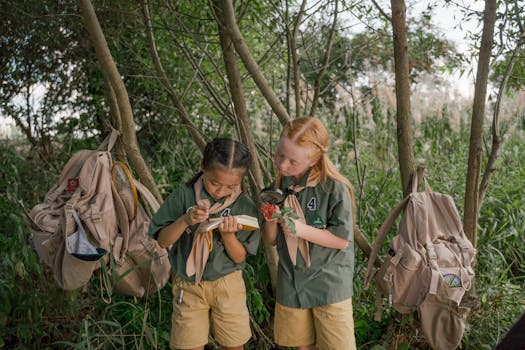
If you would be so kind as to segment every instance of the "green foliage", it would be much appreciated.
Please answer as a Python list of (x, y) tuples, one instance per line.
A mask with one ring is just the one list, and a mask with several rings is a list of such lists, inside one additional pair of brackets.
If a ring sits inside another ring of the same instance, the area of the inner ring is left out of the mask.
[[(24, 200), (32, 200), (36, 197), (34, 191), (39, 188), (39, 178), (35, 176), (41, 169), (28, 163), (16, 152), (15, 148), (2, 142), (0, 146), (2, 172), (0, 176), (0, 248), (2, 255), (0, 262), (0, 328), (0, 344), (10, 349), (24, 349), (30, 347), (43, 349), (49, 347), (54, 340), (68, 336), (77, 329), (75, 319), (78, 311), (82, 310), (85, 306), (75, 293), (70, 293), (59, 290), (53, 282), (53, 277), (42, 266), (32, 248), (28, 243), (28, 229), (24, 221), (24, 213), (19, 201)], [(28, 179), (33, 183), (29, 185)]]
[[(171, 285), (145, 300), (112, 295), (110, 303), (102, 302), (100, 277), (97, 273), (85, 289), (66, 293), (58, 288), (48, 268), (42, 265), (28, 243), (29, 233), (21, 204), (28, 209), (41, 200), (67, 159), (78, 149), (96, 147), (101, 140), (102, 122), (108, 118), (105, 84), (93, 51), (72, 3), (23, 2), (1, 1), (2, 8), (14, 9), (1, 14), (3, 31), (0, 54), (2, 80), (0, 112), (15, 118), (29, 117), (36, 129), (30, 144), (0, 143), (0, 248), (0, 348), (18, 349), (75, 348), (167, 349), (171, 325)], [(385, 217), (402, 196), (397, 161), (395, 113), (376, 97), (375, 86), (354, 86), (356, 80), (367, 80), (369, 71), (391, 72), (393, 67), (390, 25), (382, 24), (373, 30), (349, 37), (340, 30), (334, 37), (332, 60), (321, 84), (324, 104), (318, 113), (331, 131), (330, 157), (356, 188), (358, 224), (370, 242)], [(464, 349), (492, 348), (524, 308), (523, 227), (523, 188), (515, 183), (525, 177), (523, 166), (525, 147), (518, 133), (503, 148), (481, 211), (479, 224), (477, 292), (480, 298), (480, 308), (471, 314), (463, 342)], [(148, 50), (139, 5), (124, 1), (95, 1), (95, 7), (111, 50), (127, 88), (134, 113), (138, 141), (162, 194), (170, 193), (172, 187), (187, 180), (198, 169), (200, 154), (181, 125), (178, 112), (158, 81)], [(180, 96), (196, 127), (208, 140), (218, 135), (236, 135), (217, 33), (217, 26), (207, 2), (175, 2), (151, 1), (150, 8), (158, 51), (169, 81)], [(454, 124), (451, 112), (445, 109), (437, 115), (427, 115), (415, 129), (414, 149), (417, 164), (426, 164), (428, 180), (433, 188), (452, 195), (461, 213), (468, 146), (468, 125)], [(266, 2), (238, 2), (236, 10), (245, 41), (275, 90), (282, 92), (287, 78), (283, 15), (276, 10), (279, 5)], [(374, 290), (364, 291), (362, 282), (366, 261), (361, 251), (356, 251), (356, 270), (354, 282), (354, 313), (356, 337), (360, 349), (391, 349), (396, 343), (398, 349), (425, 349), (424, 341), (414, 330), (411, 316), (401, 316), (387, 307), (380, 322), (372, 320), (375, 307)], [(275, 302), (262, 247), (257, 255), (249, 258), (244, 274), (252, 328), (256, 337), (246, 346), (250, 349), (269, 349), (273, 346), (272, 315)], [(428, 17), (410, 25), (409, 40), (412, 78), (437, 68), (447, 69), (457, 64), (454, 48), (429, 27)], [(270, 158), (280, 127), (240, 64), (250, 119), (265, 165), (271, 169)], [(314, 17), (311, 25), (301, 28), (299, 52), (302, 76), (311, 84), (322, 59), (330, 17)], [(36, 82), (51, 86), (40, 109), (29, 112), (10, 103), (18, 93), (29, 99), (32, 95), (26, 91)], [(338, 105), (334, 87), (336, 83), (346, 88), (359, 90), (351, 108), (347, 106), (337, 113), (325, 108)], [(377, 12), (361, 2), (352, 5), (367, 18), (377, 18)], [(519, 88), (524, 64), (520, 60), (515, 67), (511, 85)], [(525, 130), (525, 117), (520, 114), (517, 129)], [(505, 61), (496, 62), (496, 72), (503, 73)], [(370, 102), (370, 114), (360, 107)], [(75, 115), (63, 118), (64, 110)]]
[(294, 220), (295, 220), (299, 219), (299, 215), (298, 215), (294, 212), (292, 208), (287, 207), (283, 206), (279, 212), (272, 215), (272, 219), (281, 219), (284, 221), (284, 225), (289, 228), (290, 232), (292, 235), (296, 235), (296, 229)]
[[(96, 144), (96, 139), (64, 141), (63, 152), (54, 165), (28, 161), (19, 154), (23, 147), (4, 142), (0, 145), (2, 170), (0, 185), (0, 246), (4, 257), (0, 262), (0, 338), (6, 348), (24, 349), (33, 346), (37, 348), (120, 348), (167, 349), (171, 325), (171, 289), (169, 284), (160, 292), (145, 300), (114, 295), (109, 303), (102, 302), (99, 273), (94, 275), (90, 284), (82, 290), (66, 292), (59, 289), (48, 269), (42, 265), (28, 243), (29, 231), (24, 222), (20, 199), (28, 208), (37, 203), (55, 180), (68, 155), (78, 149)], [(524, 170), (520, 165), (524, 160), (525, 146), (519, 136), (514, 136), (504, 146), (480, 213), (478, 246), (477, 289), (481, 308), (471, 313), (463, 342), (465, 349), (493, 347), (525, 307), (523, 262), (525, 255), (521, 247), (525, 213), (522, 208), (523, 188), (516, 186), (516, 179), (525, 178)], [(395, 156), (395, 130), (390, 112), (377, 104), (372, 115), (365, 116), (348, 109), (338, 122), (326, 122), (334, 138), (330, 156), (355, 185), (360, 227), (370, 240), (391, 209), (400, 200), (401, 192)], [(433, 189), (451, 194), (460, 208), (462, 201), (468, 133), (466, 126), (454, 127), (445, 111), (438, 117), (424, 119), (415, 130), (417, 136), (415, 146), (416, 156), (427, 165), (427, 176)], [(366, 264), (363, 253), (357, 250), (354, 285), (354, 314), (356, 338), (360, 349), (385, 349), (397, 342), (398, 348), (425, 349), (423, 337), (415, 333), (411, 317), (401, 316), (389, 308), (385, 308), (380, 322), (374, 321), (375, 303), (374, 289), (364, 291), (362, 280)], [(244, 274), (248, 305), (256, 338), (246, 345), (248, 349), (270, 349), (273, 345), (272, 329), (273, 297), (262, 246), (257, 255), (249, 258)], [(154, 173), (160, 178), (174, 178), (165, 188), (186, 180), (197, 167), (199, 156), (193, 148), (181, 148), (187, 153), (171, 156), (172, 161), (164, 163), (162, 159), (151, 156)], [(376, 129), (364, 128), (373, 119)], [(384, 151), (378, 152), (378, 144), (386, 143)], [(354, 147), (358, 150), (356, 160), (348, 157), (354, 154)], [(166, 153), (173, 152), (167, 143)]]

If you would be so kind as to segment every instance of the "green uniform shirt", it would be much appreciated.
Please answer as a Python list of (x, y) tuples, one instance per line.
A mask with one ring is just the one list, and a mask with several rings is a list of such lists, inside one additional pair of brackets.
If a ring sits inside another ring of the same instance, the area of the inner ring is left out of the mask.
[[(347, 188), (343, 183), (329, 179), (325, 185), (319, 184), (315, 187), (307, 187), (296, 195), (304, 213), (307, 224), (321, 229), (325, 229), (338, 236), (347, 240), (351, 243), (343, 250), (328, 248), (309, 242), (311, 266), (308, 268), (301, 254), (297, 254), (296, 266), (293, 265), (290, 259), (282, 229), (280, 225), (277, 240), (277, 248), (279, 256), (277, 289), (276, 294), (277, 302), (285, 306), (296, 308), (310, 308), (323, 305), (331, 304), (348, 299), (353, 295), (354, 248), (353, 241), (352, 202)], [(284, 177), (282, 183), (282, 190), (294, 184), (291, 177)], [(305, 186), (308, 175), (308, 172), (298, 185)]]
[[(166, 199), (152, 218), (149, 228), (149, 235), (156, 238), (159, 230), (173, 222), (185, 213), (188, 209), (196, 204), (193, 186), (184, 185), (175, 189)], [(237, 264), (230, 259), (220, 238), (220, 233), (215, 231), (213, 237), (213, 250), (211, 251), (204, 270), (202, 280), (215, 280), (236, 270), (240, 270), (245, 266), (245, 262)], [(191, 281), (195, 281), (195, 276), (188, 277), (186, 273), (186, 262), (191, 251), (194, 233), (199, 225), (195, 224), (189, 227), (183, 232), (178, 241), (172, 245), (169, 256), (172, 267), (177, 274)], [(210, 214), (210, 217), (214, 217), (243, 214), (258, 217), (258, 212), (256, 206), (250, 198), (241, 193), (235, 202), (230, 206), (215, 214)], [(236, 233), (237, 238), (243, 245), (249, 254), (256, 254), (260, 238), (259, 231), (245, 231), (241, 230)], [(212, 206), (216, 201), (202, 188), (201, 199), (208, 199)]]

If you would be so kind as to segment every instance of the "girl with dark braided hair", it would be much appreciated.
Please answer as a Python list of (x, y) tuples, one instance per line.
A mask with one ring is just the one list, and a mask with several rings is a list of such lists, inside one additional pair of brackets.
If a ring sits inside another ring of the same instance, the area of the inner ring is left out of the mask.
[[(204, 151), (200, 171), (186, 184), (178, 187), (169, 195), (151, 221), (149, 233), (158, 240), (160, 246), (168, 248), (173, 272), (173, 291), (174, 301), (170, 342), (170, 349), (203, 349), (208, 342), (209, 332), (212, 328), (215, 339), (223, 349), (241, 349), (251, 336), (248, 311), (246, 303), (246, 292), (242, 274), (247, 254), (256, 254), (259, 241), (259, 231), (247, 231), (239, 224), (234, 216), (242, 214), (258, 217), (257, 209), (252, 200), (241, 191), (241, 184), (251, 162), (251, 154), (246, 146), (234, 140), (219, 137), (207, 144)], [(210, 218), (225, 217), (216, 230), (204, 232), (200, 229)]]

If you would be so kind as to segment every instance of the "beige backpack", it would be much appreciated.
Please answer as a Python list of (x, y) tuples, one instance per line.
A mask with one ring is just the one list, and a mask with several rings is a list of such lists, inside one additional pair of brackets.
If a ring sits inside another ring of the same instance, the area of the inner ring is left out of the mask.
[(148, 236), (147, 231), (151, 214), (161, 206), (147, 188), (134, 179), (125, 164), (112, 162), (111, 151), (119, 134), (115, 129), (111, 134), (97, 150), (82, 150), (74, 154), (63, 169), (55, 186), (47, 193), (43, 202), (35, 206), (28, 214), (28, 221), (32, 229), (31, 241), (41, 260), (52, 269), (55, 278), (60, 287), (66, 290), (78, 289), (88, 283), (94, 271), (102, 267), (109, 273), (101, 277), (110, 293), (114, 291), (121, 294), (141, 297), (164, 286), (170, 275), (170, 266), (166, 249), (160, 248), (157, 242)]
[[(396, 206), (381, 226), (373, 245), (365, 278), (365, 290), (373, 277), (386, 282), (388, 298), (391, 306), (403, 315), (417, 311), (421, 324), (421, 329), (428, 343), (433, 349), (448, 350), (456, 348), (460, 342), (464, 331), (466, 319), (469, 309), (459, 306), (462, 298), (473, 282), (474, 272), (471, 266), (476, 251), (464, 234), (459, 215), (453, 200), (450, 196), (432, 191), (424, 179), (425, 191), (418, 192), (417, 177), (414, 173), (412, 193)], [(377, 270), (373, 265), (387, 234), (402, 211), (404, 213), (398, 227), (397, 235), (393, 237), (391, 247), (381, 267)], [(381, 317), (380, 304), (378, 304), (377, 320)]]

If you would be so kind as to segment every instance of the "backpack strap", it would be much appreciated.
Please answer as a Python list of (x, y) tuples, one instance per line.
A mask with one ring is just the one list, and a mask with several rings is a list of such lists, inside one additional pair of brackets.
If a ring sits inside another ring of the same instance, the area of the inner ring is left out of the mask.
[(368, 263), (367, 270), (365, 276), (364, 287), (366, 291), (369, 287), (370, 282), (376, 272), (374, 266), (374, 262), (377, 257), (379, 252), (388, 233), (394, 224), (397, 218), (406, 206), (411, 197), (411, 193), (403, 199), (390, 213), (386, 220), (384, 221), (379, 230), (376, 238), (374, 241), (369, 258)]
[(117, 166), (121, 168), (124, 172), (125, 176), (127, 177), (130, 188), (133, 198), (133, 213), (131, 217), (130, 216), (129, 221), (133, 221), (135, 218), (137, 214), (138, 204), (138, 197), (134, 179), (133, 178), (131, 172), (126, 164), (122, 162), (118, 161), (113, 164), (113, 165), (111, 169), (112, 180), (114, 184), (116, 180), (114, 168)]
[(106, 150), (109, 152), (111, 151), (116, 143), (117, 140), (120, 135), (119, 131), (110, 126), (111, 128), (111, 134), (109, 134), (99, 146), (97, 149), (99, 151)]
[(473, 248), (472, 244), (464, 238), (460, 236), (455, 238), (458, 244), (461, 249), (462, 259), (463, 259), (463, 263), (467, 269), (467, 270), (470, 275), (474, 275), (475, 273), (472, 267), (471, 263), (472, 257), (470, 256), (476, 252), (475, 248)]
[(125, 206), (119, 194), (113, 181), (112, 180), (111, 187), (117, 221), (117, 224), (119, 228), (118, 233), (112, 248), (113, 256), (115, 260), (118, 264), (122, 264), (124, 261), (125, 255), (127, 252), (129, 244), (129, 220), (127, 211)]
[(429, 264), (431, 272), (431, 279), (430, 283), (429, 292), (427, 293), (433, 294), (437, 294), (438, 282), (439, 282), (440, 274), (439, 267), (437, 261), (437, 255), (434, 248), (434, 245), (430, 243), (427, 243), (426, 248), (429, 259)]
[(149, 207), (144, 209), (151, 210), (153, 214), (154, 213), (160, 208), (160, 203), (147, 187), (137, 180), (134, 179), (134, 184), (139, 193), (141, 197)]

